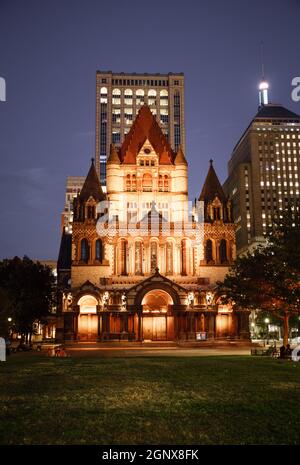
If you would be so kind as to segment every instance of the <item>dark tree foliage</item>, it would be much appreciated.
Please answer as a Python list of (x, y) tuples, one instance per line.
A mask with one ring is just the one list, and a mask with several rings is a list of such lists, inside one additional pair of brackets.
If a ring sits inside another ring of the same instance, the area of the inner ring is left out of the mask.
[[(43, 321), (49, 314), (54, 301), (54, 288), (55, 280), (50, 268), (38, 262), (34, 262), (27, 257), (22, 258), (16, 257), (12, 259), (6, 259), (0, 262), (0, 322), (8, 318), (8, 314), (12, 319), (14, 330), (26, 336), (26, 340), (33, 332), (33, 323), (37, 321)], [(0, 332), (4, 332), (4, 328), (0, 328)]]
[(223, 301), (232, 301), (235, 308), (261, 310), (266, 311), (283, 321), (284, 344), (288, 344), (289, 326), (289, 320), (294, 315), (299, 314), (300, 308), (300, 207), (296, 204), (290, 206), (275, 219), (273, 225), (268, 234), (266, 247), (257, 247), (254, 251), (238, 258), (223, 282), (218, 283), (219, 291), (224, 296)]

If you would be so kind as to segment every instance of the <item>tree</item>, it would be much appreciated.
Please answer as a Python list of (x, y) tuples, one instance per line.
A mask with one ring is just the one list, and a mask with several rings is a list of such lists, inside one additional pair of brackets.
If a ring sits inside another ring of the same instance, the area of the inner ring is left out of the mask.
[(0, 285), (1, 292), (5, 297), (6, 304), (1, 311), (4, 315), (9, 310), (11, 317), (13, 321), (15, 330), (25, 336), (26, 340), (31, 339), (34, 330), (33, 327), (34, 322), (42, 320), (48, 316), (54, 301), (54, 292), (53, 294), (55, 280), (51, 268), (38, 262), (34, 262), (27, 257), (22, 258), (16, 257), (12, 259), (6, 259), (0, 262)]
[(289, 330), (289, 320), (294, 315), (298, 315), (300, 310), (300, 208), (298, 204), (288, 207), (286, 211), (276, 218), (272, 227), (268, 232), (267, 243), (265, 247), (260, 246), (245, 255), (238, 258), (223, 282), (218, 283), (219, 291), (224, 296), (223, 301), (232, 301), (235, 308), (263, 310), (268, 312), (283, 321), (283, 342), (285, 346), (288, 342)]

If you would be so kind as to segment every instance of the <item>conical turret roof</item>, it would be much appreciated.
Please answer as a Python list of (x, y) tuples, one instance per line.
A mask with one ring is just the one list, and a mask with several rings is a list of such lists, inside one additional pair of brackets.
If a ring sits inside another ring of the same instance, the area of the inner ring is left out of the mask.
[(182, 150), (181, 146), (179, 146), (179, 148), (174, 160), (174, 164), (176, 165), (180, 165), (180, 164), (184, 165), (188, 165), (187, 161)]
[(102, 200), (105, 200), (105, 195), (102, 190), (101, 186), (96, 170), (94, 162), (94, 160), (92, 157), (92, 163), (80, 193), (79, 196), (80, 200), (86, 201), (91, 196), (98, 202)]
[(111, 144), (110, 149), (110, 154), (107, 160), (107, 164), (120, 164), (120, 161), (118, 153), (116, 148), (114, 144)]
[(217, 196), (220, 200), (225, 201), (226, 199), (225, 195), (216, 173), (213, 166), (213, 160), (210, 160), (210, 165), (208, 173), (204, 184), (200, 195), (198, 200), (203, 201), (212, 201)]

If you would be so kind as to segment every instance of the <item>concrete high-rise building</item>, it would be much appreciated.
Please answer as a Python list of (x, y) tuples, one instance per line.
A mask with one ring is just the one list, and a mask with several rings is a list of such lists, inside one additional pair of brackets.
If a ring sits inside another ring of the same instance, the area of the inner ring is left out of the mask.
[(61, 216), (61, 227), (66, 229), (67, 232), (72, 232), (73, 210), (73, 199), (77, 196), (81, 189), (83, 185), (85, 178), (84, 176), (68, 176), (66, 184), (65, 203), (64, 210)]
[(114, 73), (110, 71), (97, 71), (96, 76), (96, 136), (95, 165), (102, 185), (106, 185), (106, 163), (112, 142), (118, 149), (123, 142), (141, 106), (147, 104), (156, 118), (172, 149), (177, 151), (180, 145), (185, 153), (184, 95), (184, 73), (153, 74), (121, 73)]
[(281, 105), (268, 103), (268, 83), (264, 80), (259, 87), (259, 99), (260, 105), (257, 113), (235, 146), (228, 164), (228, 177), (223, 187), (225, 192), (231, 200), (233, 209), (233, 217), (237, 227), (236, 234), (237, 252), (242, 253), (265, 241), (265, 236), (272, 223), (274, 216), (279, 215), (285, 208), (288, 203), (300, 198), (299, 176), (300, 170), (300, 116), (288, 110)]

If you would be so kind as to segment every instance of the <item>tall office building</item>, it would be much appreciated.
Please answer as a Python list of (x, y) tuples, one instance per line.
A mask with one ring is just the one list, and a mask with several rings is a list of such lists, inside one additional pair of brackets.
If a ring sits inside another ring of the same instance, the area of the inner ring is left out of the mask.
[(77, 196), (81, 189), (84, 183), (85, 177), (83, 176), (68, 176), (66, 184), (65, 203), (64, 210), (61, 216), (61, 224), (62, 230), (64, 227), (66, 231), (70, 233), (72, 232), (73, 212), (73, 199)]
[(121, 73), (113, 73), (109, 71), (97, 71), (96, 76), (96, 169), (102, 185), (106, 185), (106, 163), (112, 142), (118, 149), (123, 142), (141, 106), (147, 104), (156, 118), (173, 150), (177, 151), (180, 145), (185, 153), (184, 99), (184, 73), (153, 74)]
[(232, 202), (234, 220), (237, 225), (236, 237), (238, 253), (242, 253), (261, 243), (264, 243), (266, 233), (275, 215), (280, 215), (280, 211), (284, 210), (288, 203), (300, 198), (299, 176), (300, 170), (300, 116), (288, 110), (281, 105), (268, 103), (268, 83), (264, 80), (259, 87), (259, 101), (260, 105), (257, 113), (246, 130), (241, 137), (234, 148), (228, 166), (228, 177), (223, 187)]

